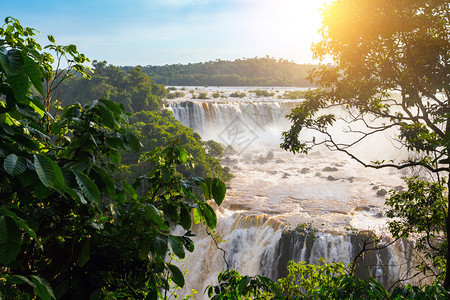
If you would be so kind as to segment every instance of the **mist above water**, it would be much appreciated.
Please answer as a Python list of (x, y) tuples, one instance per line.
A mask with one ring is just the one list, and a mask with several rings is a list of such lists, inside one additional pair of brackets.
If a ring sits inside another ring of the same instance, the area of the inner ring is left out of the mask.
[[(217, 210), (218, 218), (218, 233), (226, 242), (220, 243), (230, 267), (238, 269), (242, 274), (256, 275), (261, 274), (275, 279), (282, 275), (288, 259), (304, 260), (310, 263), (317, 263), (319, 257), (324, 257), (329, 261), (351, 262), (359, 246), (353, 230), (362, 231), (373, 231), (380, 235), (387, 235), (385, 212), (387, 208), (384, 203), (389, 191), (405, 189), (403, 179), (409, 172), (390, 169), (375, 170), (366, 168), (342, 153), (329, 150), (323, 146), (315, 148), (309, 155), (294, 155), (279, 148), (282, 131), (289, 129), (290, 123), (284, 116), (304, 100), (277, 99), (284, 91), (280, 90), (272, 97), (260, 98), (253, 96), (246, 89), (247, 97), (240, 99), (229, 98), (229, 93), (245, 91), (234, 89), (220, 89), (223, 99), (191, 100), (188, 93), (185, 99), (169, 100), (167, 108), (173, 112), (176, 119), (185, 125), (191, 127), (202, 136), (203, 140), (212, 139), (225, 145), (231, 144), (237, 152), (226, 154), (221, 163), (230, 168), (235, 177), (230, 182), (224, 202)], [(190, 270), (184, 294), (192, 288), (196, 288), (200, 294), (207, 285), (215, 282), (218, 273), (226, 268), (222, 253), (211, 239), (201, 230), (195, 240), (196, 252), (182, 265)], [(350, 150), (367, 161), (406, 157), (406, 150), (394, 148), (396, 132), (390, 131), (372, 136)], [(402, 256), (406, 246), (399, 253), (398, 246), (377, 255), (372, 260), (385, 263), (389, 262), (389, 268), (374, 267), (368, 271), (386, 284), (406, 274), (405, 262)], [(363, 130), (360, 123), (349, 124), (343, 120), (347, 117), (344, 112), (334, 109), (329, 111), (341, 118), (330, 131), (340, 143), (350, 143), (359, 136), (355, 133), (345, 133), (349, 125), (355, 130)], [(299, 224), (305, 224), (316, 232), (311, 243), (307, 245), (304, 238), (283, 239), (283, 231), (295, 229)], [(308, 141), (313, 137), (312, 132), (304, 132), (301, 138)], [(196, 89), (211, 96), (215, 89)]]

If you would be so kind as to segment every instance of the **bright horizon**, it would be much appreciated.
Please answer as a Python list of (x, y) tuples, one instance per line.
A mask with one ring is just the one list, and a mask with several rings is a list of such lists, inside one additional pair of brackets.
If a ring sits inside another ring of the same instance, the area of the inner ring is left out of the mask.
[(82, 53), (92, 60), (105, 60), (114, 65), (149, 65), (182, 64), (204, 62), (218, 59), (227, 60), (268, 56), (290, 60), (299, 63), (314, 63), (310, 49), (311, 43), (318, 40), (320, 24), (320, 9), (332, 0), (307, 1), (303, 0), (138, 0), (131, 1), (115, 0), (81, 0), (77, 1), (59, 0), (40, 1), (30, 0), (14, 0), (2, 4), (3, 19), (8, 16), (16, 17), (23, 26), (32, 27), (40, 31), (41, 35), (38, 41), (43, 45), (47, 44), (46, 36), (51, 33), (59, 44), (75, 44)]

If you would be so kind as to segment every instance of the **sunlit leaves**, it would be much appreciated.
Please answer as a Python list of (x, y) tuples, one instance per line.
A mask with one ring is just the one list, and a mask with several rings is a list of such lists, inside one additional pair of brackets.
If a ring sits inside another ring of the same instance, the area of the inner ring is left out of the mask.
[(45, 93), (44, 88), (42, 82), (42, 76), (38, 66), (34, 60), (27, 56), (25, 56), (24, 61), (24, 69), (29, 78), (36, 89), (41, 95), (43, 97)]
[(15, 49), (6, 50), (5, 48), (0, 48), (0, 64), (3, 69), (8, 76), (12, 76), (16, 75), (21, 72), (24, 65), (24, 61), (21, 53), (19, 50)]

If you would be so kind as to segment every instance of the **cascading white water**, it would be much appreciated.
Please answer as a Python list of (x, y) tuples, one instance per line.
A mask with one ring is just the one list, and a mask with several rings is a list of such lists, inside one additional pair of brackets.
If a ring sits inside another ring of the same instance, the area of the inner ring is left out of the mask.
[(251, 101), (247, 100), (231, 101), (226, 101), (190, 100), (184, 101), (174, 100), (169, 102), (166, 108), (172, 111), (175, 118), (184, 125), (192, 128), (201, 135), (204, 140), (213, 139), (225, 144), (233, 144), (236, 148), (241, 149), (251, 144), (254, 146), (264, 144), (279, 144), (280, 131), (288, 128), (288, 123), (285, 117), (299, 102), (295, 100), (270, 101), (266, 100)]
[[(402, 189), (404, 173), (394, 170), (376, 170), (365, 169), (345, 156), (321, 149), (308, 155), (294, 155), (280, 150), (278, 146), (281, 141), (281, 131), (289, 128), (289, 122), (283, 117), (302, 101), (271, 99), (208, 100), (195, 100), (189, 99), (168, 101), (168, 109), (172, 110), (176, 119), (200, 133), (204, 139), (212, 139), (225, 144), (232, 144), (239, 152), (224, 158), (223, 163), (229, 167), (235, 176), (232, 180), (225, 200), (218, 211), (218, 227), (216, 232), (226, 241), (218, 244), (226, 252), (225, 256), (230, 268), (236, 268), (243, 274), (253, 275), (260, 274), (275, 279), (286, 275), (287, 260), (304, 261), (315, 265), (321, 256), (328, 262), (351, 263), (362, 247), (363, 241), (355, 232), (369, 230), (378, 234), (386, 233), (385, 225), (387, 220), (384, 216), (384, 197), (376, 194), (378, 190)], [(196, 249), (187, 261), (179, 263), (189, 270), (185, 287), (181, 294), (189, 294), (191, 289), (197, 289), (199, 299), (207, 285), (216, 283), (218, 273), (226, 268), (223, 253), (203, 230), (198, 229), (194, 240)], [(374, 276), (387, 287), (398, 279), (407, 277), (412, 266), (413, 254), (407, 242), (398, 242), (392, 246), (373, 253), (366, 262), (359, 264), (361, 277)], [(363, 156), (371, 157), (376, 154), (394, 155), (384, 150), (389, 141), (372, 140), (368, 150), (362, 147), (356, 150)], [(310, 224), (312, 230), (290, 230), (300, 224)], [(273, 158), (267, 154), (273, 152)]]

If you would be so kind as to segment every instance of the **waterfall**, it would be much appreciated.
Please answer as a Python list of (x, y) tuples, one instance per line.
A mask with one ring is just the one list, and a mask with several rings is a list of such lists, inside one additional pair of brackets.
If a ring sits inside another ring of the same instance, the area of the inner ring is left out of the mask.
[[(216, 244), (211, 237), (206, 234), (204, 229), (199, 226), (195, 226), (196, 237), (194, 237), (195, 250), (184, 261), (176, 262), (182, 270), (188, 270), (185, 288), (177, 294), (183, 297), (191, 293), (193, 288), (198, 292), (196, 299), (208, 299), (203, 293), (207, 286), (217, 284), (217, 274), (227, 268), (226, 261), (230, 269), (237, 269), (240, 273), (253, 276), (258, 274), (276, 280), (287, 275), (287, 263), (291, 260), (296, 262), (303, 261), (309, 264), (319, 264), (319, 259), (323, 258), (328, 262), (340, 262), (346, 265), (352, 262), (361, 250), (367, 237), (363, 234), (350, 232), (346, 235), (335, 234), (311, 230), (286, 230), (283, 224), (265, 215), (251, 216), (227, 211), (219, 214), (220, 221), (216, 230), (216, 234), (220, 235), (224, 241)], [(399, 279), (405, 277), (413, 265), (412, 251), (406, 254), (397, 250), (412, 246), (405, 245), (406, 241), (398, 241), (393, 246), (370, 252), (365, 255), (364, 260), (357, 263), (356, 276), (365, 279), (373, 277), (388, 288)]]
[[(280, 131), (288, 128), (289, 124), (285, 117), (300, 102), (295, 100), (247, 101), (213, 101), (191, 100), (185, 101), (173, 100), (168, 102), (166, 108), (172, 111), (175, 118), (184, 125), (192, 128), (205, 139), (213, 139), (225, 144), (231, 144), (237, 148), (245, 148), (255, 141), (262, 142), (266, 144), (270, 143), (274, 145), (280, 143)], [(260, 142), (254, 145), (261, 145)]]
[[(229, 184), (225, 201), (217, 211), (218, 221), (216, 232), (224, 241), (216, 244), (203, 228), (195, 227), (195, 250), (186, 261), (176, 262), (182, 270), (188, 270), (185, 287), (179, 295), (190, 295), (192, 289), (196, 289), (198, 294), (195, 298), (202, 299), (205, 288), (211, 284), (217, 284), (217, 274), (228, 267), (237, 269), (241, 274), (253, 275), (260, 274), (275, 280), (286, 275), (288, 260), (301, 261), (316, 265), (322, 257), (328, 262), (352, 263), (364, 247), (368, 232), (372, 235), (382, 236), (386, 234), (385, 197), (377, 195), (377, 190), (382, 188), (387, 191), (400, 188), (404, 185), (402, 177), (406, 171), (366, 169), (344, 155), (320, 149), (307, 156), (291, 154), (280, 150), (281, 131), (289, 128), (289, 121), (283, 118), (303, 100), (280, 100), (273, 99), (195, 100), (189, 99), (168, 101), (166, 108), (172, 111), (176, 119), (198, 132), (204, 140), (213, 139), (224, 144), (230, 144), (239, 151), (224, 158), (222, 163), (228, 166), (235, 176)], [(411, 242), (399, 240), (391, 246), (367, 253), (362, 260), (357, 261), (356, 276), (363, 278), (374, 277), (387, 288), (400, 279), (407, 279), (416, 263)], [(380, 140), (374, 137), (368, 152), (366, 146), (360, 148), (358, 155), (371, 155), (382, 154), (393, 157), (386, 149), (385, 144), (392, 148), (390, 143), (384, 136)], [(271, 159), (264, 159), (269, 149), (272, 153)], [(335, 127), (333, 133), (342, 134), (342, 129)], [(387, 243), (390, 239), (384, 238), (379, 242)]]

